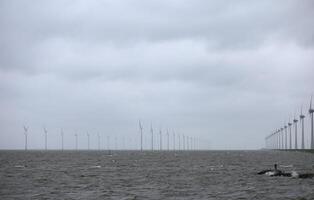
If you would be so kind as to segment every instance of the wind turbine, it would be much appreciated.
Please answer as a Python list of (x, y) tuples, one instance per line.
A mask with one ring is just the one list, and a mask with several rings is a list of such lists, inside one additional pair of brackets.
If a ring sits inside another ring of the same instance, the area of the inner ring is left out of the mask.
[(107, 136), (107, 150), (110, 151), (110, 136)]
[(175, 132), (173, 130), (173, 149), (175, 152)]
[(61, 149), (63, 152), (64, 148), (64, 133), (62, 127), (61, 129)]
[(284, 126), (285, 134), (285, 149), (287, 150), (288, 149), (287, 144), (287, 127), (286, 122)]
[(47, 134), (48, 132), (46, 128), (44, 127), (43, 127), (45, 139), (45, 150), (47, 150)]
[(75, 133), (75, 146), (76, 152), (78, 149), (78, 135), (79, 134)]
[(161, 127), (159, 132), (160, 136), (160, 151), (162, 151), (162, 132)]
[(302, 133), (301, 138), (301, 149), (305, 149), (304, 138), (304, 119), (305, 117), (302, 112), (302, 107), (304, 106), (301, 106), (301, 112), (299, 118), (300, 116), (301, 130), (301, 135)]
[(143, 150), (143, 127), (140, 120), (139, 121), (140, 135), (140, 143), (141, 147), (140, 148), (142, 152)]
[(167, 128), (167, 134), (166, 132), (167, 136), (167, 149), (169, 152), (169, 132)]
[(152, 124), (151, 122), (150, 132), (151, 130), (151, 149), (153, 152), (154, 148), (154, 137)]
[(189, 138), (190, 137), (186, 136), (186, 149), (189, 150)]
[(313, 122), (313, 117), (314, 109), (312, 107), (312, 97), (311, 95), (310, 105), (309, 112), (311, 119), (311, 149), (314, 149), (314, 137)]
[(28, 127), (24, 126), (23, 126), (24, 130), (25, 142), (25, 152), (27, 150), (28, 146)]
[(183, 150), (186, 150), (185, 137), (184, 133), (182, 136), (183, 136)]
[(98, 151), (100, 151), (100, 135), (101, 134), (97, 133), (98, 145)]
[(289, 149), (292, 149), (292, 133), (291, 129), (292, 123), (290, 122), (290, 118), (288, 123), (289, 131)]
[(297, 138), (297, 123), (298, 121), (294, 115), (294, 121), (293, 119), (295, 130), (295, 149), (298, 149)]
[(87, 131), (87, 140), (88, 138), (87, 144), (88, 142), (87, 147), (89, 151), (90, 149), (90, 135)]
[(179, 146), (179, 148), (178, 148), (180, 152), (181, 148), (181, 143), (180, 138), (180, 134), (178, 134)]
[(284, 131), (283, 133), (284, 128), (280, 128), (281, 134), (281, 146), (282, 144), (281, 149), (284, 149)]

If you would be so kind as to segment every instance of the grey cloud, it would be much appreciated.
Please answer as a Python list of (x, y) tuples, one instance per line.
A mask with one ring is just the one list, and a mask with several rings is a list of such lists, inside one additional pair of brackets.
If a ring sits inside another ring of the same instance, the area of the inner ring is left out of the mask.
[[(70, 135), (77, 131), (84, 132), (88, 130), (114, 136), (123, 134), (136, 138), (138, 118), (142, 119), (146, 130), (151, 121), (157, 127), (168, 128), (183, 133), (210, 139), (214, 148), (261, 148), (265, 135), (293, 113), (302, 103), (307, 102), (314, 83), (313, 52), (313, 1), (296, 1), (158, 1), (40, 1), (0, 1), (0, 108), (4, 111), (0, 115), (0, 148), (17, 148), (21, 146), (22, 141), (6, 142), (20, 136), (22, 124), (27, 123), (33, 128), (34, 139), (33, 144), (34, 148), (40, 147), (41, 128), (44, 124), (55, 134), (62, 126)], [(231, 140), (223, 142), (226, 136)]]

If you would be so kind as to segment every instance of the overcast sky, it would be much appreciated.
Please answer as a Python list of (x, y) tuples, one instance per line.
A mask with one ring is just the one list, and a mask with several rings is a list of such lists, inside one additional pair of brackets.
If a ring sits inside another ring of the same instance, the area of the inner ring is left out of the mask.
[(141, 119), (144, 127), (145, 142), (148, 142), (150, 122), (156, 132), (160, 127), (164, 134), (166, 129), (207, 141), (212, 149), (256, 149), (264, 147), (264, 137), (293, 116), (295, 111), (299, 112), (301, 105), (308, 109), (310, 96), (314, 91), (314, 2), (310, 0), (246, 1), (164, 0), (144, 1), (140, 0), (84, 1), (58, 0), (48, 1), (36, 1), (0, 0), (0, 149), (24, 148), (23, 124), (29, 126), (29, 148), (42, 148), (44, 144), (43, 127), (48, 129), (48, 148), (60, 148), (60, 129), (64, 128), (65, 140), (65, 148), (73, 148), (74, 134), (78, 132), (81, 149), (86, 147), (86, 132), (91, 133), (91, 146), (95, 149), (97, 132), (101, 137), (101, 146), (105, 145), (105, 136), (121, 138), (135, 146), (139, 139), (138, 120)]

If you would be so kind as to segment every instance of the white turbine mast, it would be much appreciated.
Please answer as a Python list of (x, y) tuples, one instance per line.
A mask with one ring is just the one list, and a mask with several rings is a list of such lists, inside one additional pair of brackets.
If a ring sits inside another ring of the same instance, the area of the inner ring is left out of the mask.
[(140, 120), (139, 121), (140, 136), (140, 150), (143, 151), (143, 127)]
[(311, 120), (310, 118), (311, 122), (311, 141), (310, 146), (311, 144), (311, 149), (314, 149), (314, 132), (313, 121), (313, 117), (314, 109), (312, 107), (312, 95), (311, 97), (310, 104), (309, 113)]
[(304, 120), (305, 116), (304, 116), (302, 111), (303, 109), (303, 105), (301, 105), (300, 115), (299, 118), (300, 116), (301, 130), (301, 149), (305, 149), (305, 145), (304, 130)]
[(151, 122), (150, 132), (151, 130), (151, 149), (153, 152), (154, 148), (154, 137), (152, 124)]
[(44, 127), (43, 127), (45, 139), (45, 150), (47, 150), (47, 136), (48, 132), (46, 128)]
[(61, 149), (63, 152), (64, 148), (64, 133), (62, 127), (61, 129)]
[(25, 141), (25, 150), (29, 149), (28, 148), (28, 127), (24, 125), (23, 127), (24, 131)]

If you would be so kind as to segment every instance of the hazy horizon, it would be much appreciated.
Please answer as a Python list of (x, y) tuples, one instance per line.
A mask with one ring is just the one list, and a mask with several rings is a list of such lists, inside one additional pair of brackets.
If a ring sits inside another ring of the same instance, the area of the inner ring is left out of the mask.
[[(306, 114), (305, 123), (306, 138), (309, 136), (309, 123), (308, 110), (310, 97), (314, 92), (314, 11), (314, 2), (310, 0), (248, 1), (175, 1), (141, 1), (137, 0), (123, 1), (44, 1), (32, 0), (28, 1), (4, 0), (0, 3), (0, 149), (24, 149), (24, 124), (29, 128), (29, 149), (44, 148), (44, 126), (48, 131), (48, 149), (60, 148), (60, 130), (64, 129), (64, 148), (75, 149), (75, 133), (79, 134), (79, 147), (87, 149), (87, 131), (91, 136), (90, 145), (94, 150), (98, 147), (97, 134), (101, 135), (102, 147), (106, 146), (106, 137), (110, 135), (112, 148), (114, 145), (114, 138), (125, 138), (125, 142), (139, 148), (139, 133), (138, 120), (142, 121), (144, 128), (144, 144), (150, 146), (150, 126), (152, 122), (155, 134), (161, 128), (164, 135), (167, 130), (179, 134), (202, 139), (202, 147), (213, 149), (259, 149), (265, 146), (264, 138), (275, 129), (281, 126), (295, 115), (299, 115), (301, 106)], [(165, 134), (163, 142), (166, 148)]]

